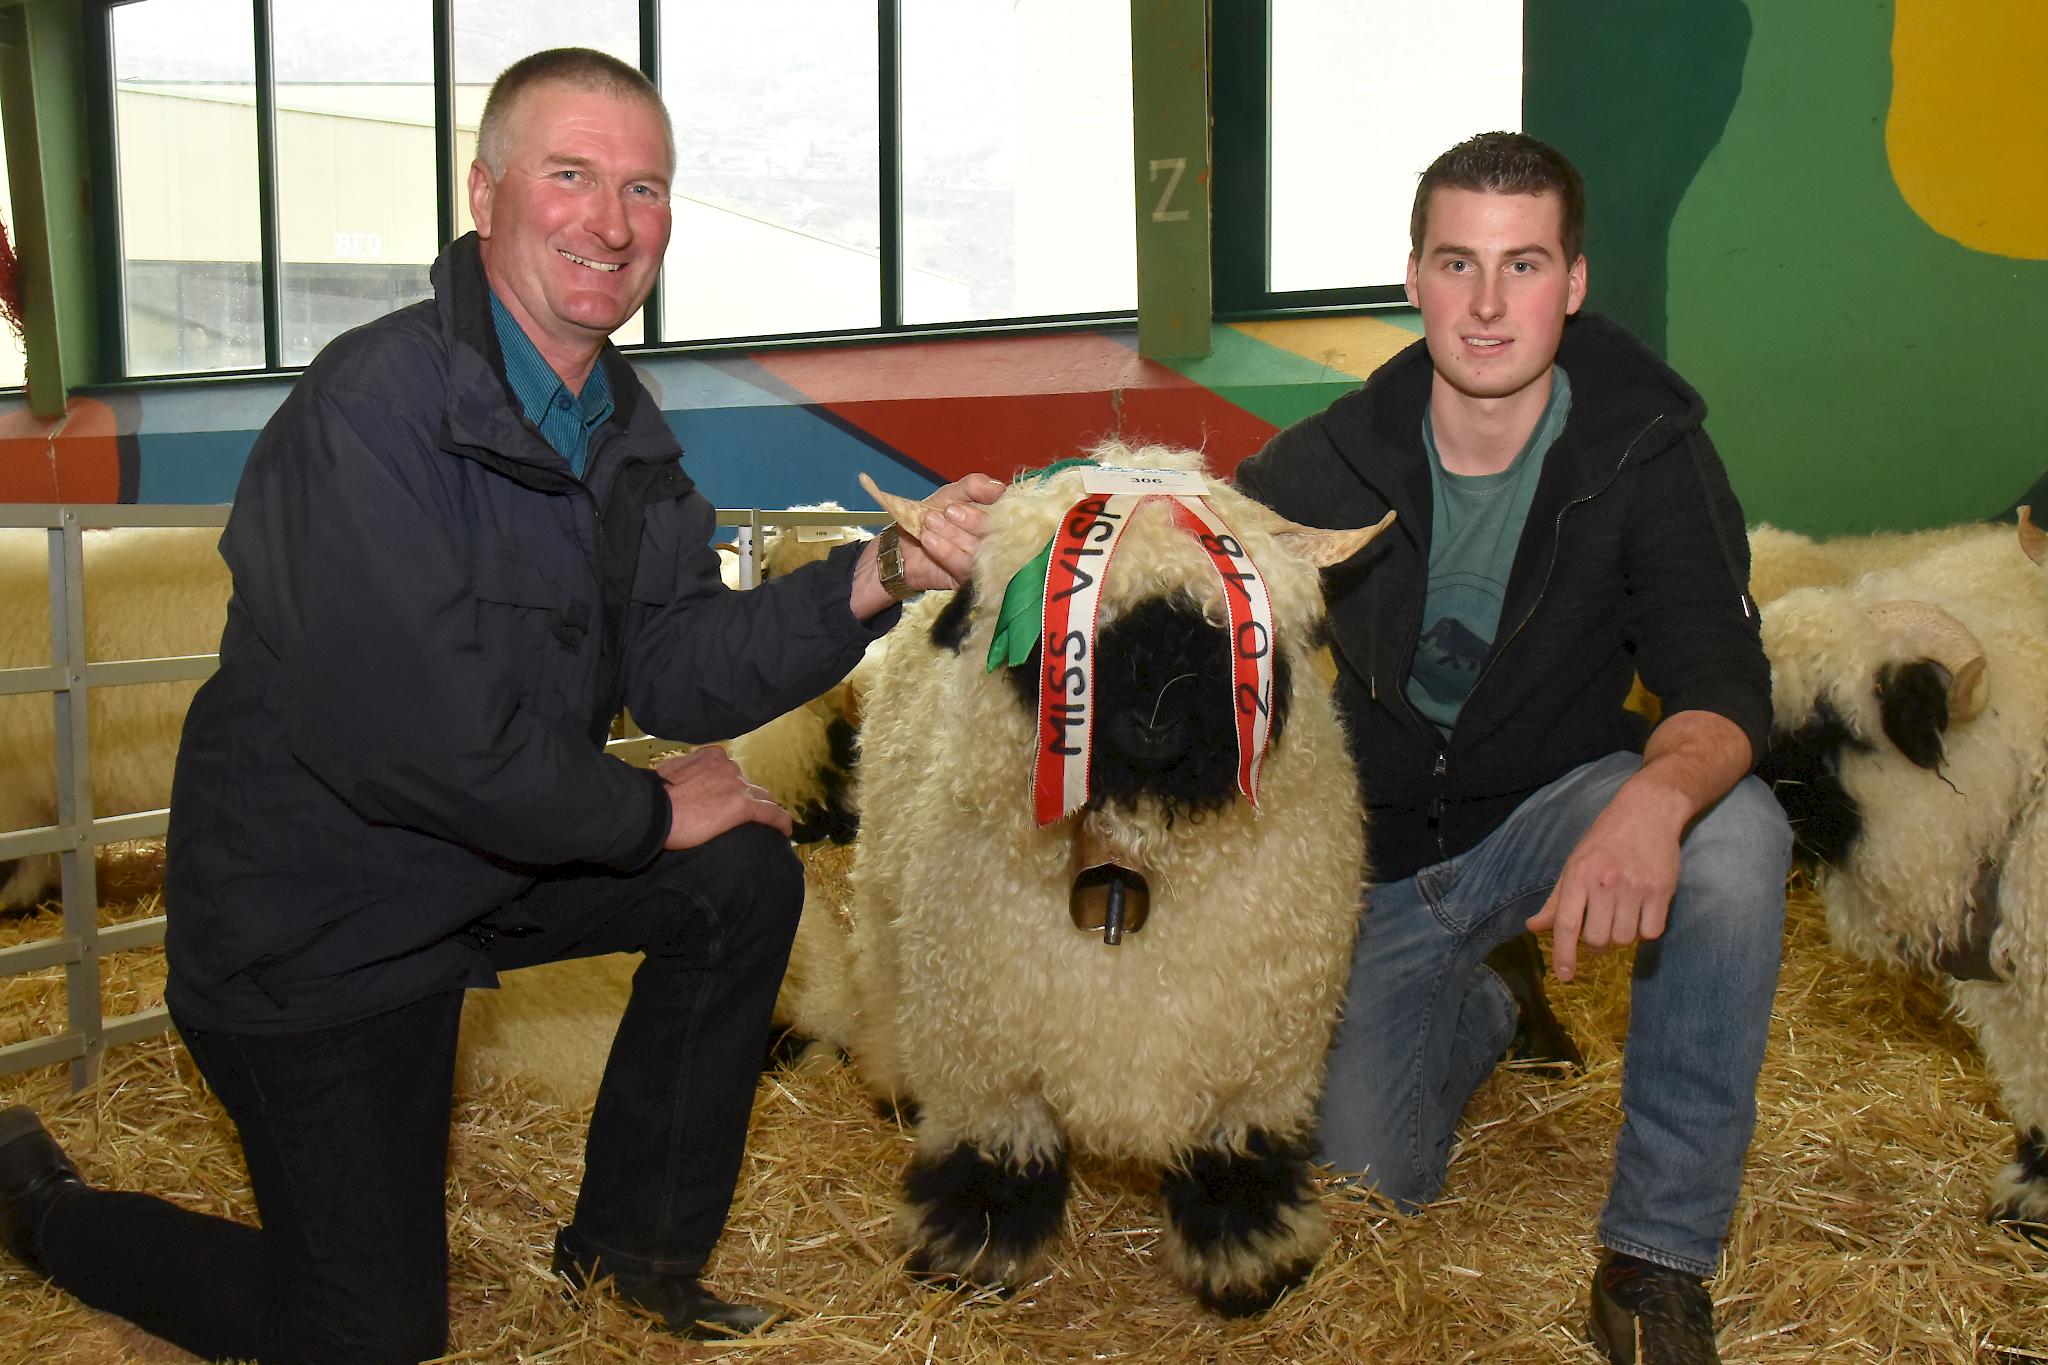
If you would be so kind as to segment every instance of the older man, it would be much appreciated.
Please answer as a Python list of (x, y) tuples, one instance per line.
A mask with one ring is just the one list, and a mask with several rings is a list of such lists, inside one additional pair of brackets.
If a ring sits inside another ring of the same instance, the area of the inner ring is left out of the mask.
[(168, 875), (168, 1006), (190, 1051), (242, 1134), (261, 1230), (86, 1185), (25, 1108), (0, 1113), (0, 1231), (13, 1253), (83, 1299), (207, 1357), (384, 1362), (435, 1357), (447, 1346), (445, 1179), (453, 1058), (463, 992), (512, 967), (601, 952), (645, 952), (590, 1122), (584, 1187), (555, 1247), (555, 1268), (577, 1284), (610, 1276), (616, 1291), (685, 1335), (752, 1330), (768, 1315), (712, 1296), (697, 1277), (720, 1234), (737, 1175), (759, 1059), (803, 893), (786, 815), (714, 748), (644, 772), (603, 755), (602, 742), (622, 702), (657, 733), (698, 741), (739, 733), (826, 689), (896, 617), (900, 597), (965, 576), (995, 482), (979, 477), (940, 491), (921, 543), (888, 535), (741, 595), (724, 591), (709, 544), (713, 511), (682, 470), (673, 432), (608, 338), (648, 296), (670, 234), (671, 129), (657, 94), (637, 71), (600, 53), (570, 48), (528, 56), (500, 76), (487, 102), (469, 188), (477, 233), (454, 242), (433, 269), (435, 297), (339, 338), (318, 357), (253, 448), (221, 547), (235, 578), (220, 666), (190, 709), (174, 787)]

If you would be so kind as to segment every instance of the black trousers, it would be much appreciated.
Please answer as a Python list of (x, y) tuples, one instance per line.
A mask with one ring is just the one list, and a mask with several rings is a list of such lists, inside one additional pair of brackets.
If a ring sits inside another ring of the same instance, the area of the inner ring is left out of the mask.
[[(52, 1205), (40, 1245), (55, 1282), (81, 1299), (207, 1359), (254, 1358), (264, 1362), (414, 1362), (444, 1353), (448, 1337), (446, 1167), (460, 993), (446, 993), (353, 1024), (292, 1034), (227, 1034), (181, 1028), (192, 1055), (240, 1131), (261, 1228), (196, 1213), (146, 1194), (81, 1189)], [(746, 825), (698, 849), (666, 854), (633, 877), (574, 867), (546, 877), (477, 929), (499, 970), (619, 951), (644, 952), (600, 1088), (587, 1142), (585, 1176), (572, 1222), (558, 1234), (563, 1250), (621, 1281), (695, 1277), (718, 1239), (732, 1198), (772, 1009), (802, 902), (801, 868), (785, 839), (763, 825)]]

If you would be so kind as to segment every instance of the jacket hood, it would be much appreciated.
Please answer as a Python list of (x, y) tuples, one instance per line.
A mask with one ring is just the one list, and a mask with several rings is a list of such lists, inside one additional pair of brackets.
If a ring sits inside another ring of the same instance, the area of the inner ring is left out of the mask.
[[(1572, 389), (1572, 442), (1552, 450), (1551, 461), (1577, 458), (1582, 466), (1574, 481), (1587, 485), (1612, 474), (1617, 456), (1648, 432), (1653, 438), (1631, 453), (1630, 459), (1649, 458), (1702, 429), (1708, 408), (1700, 394), (1628, 331), (1604, 316), (1583, 311), (1566, 321), (1556, 362), (1570, 375)], [(1362, 389), (1333, 403), (1324, 416), (1336, 449), (1361, 452), (1379, 441), (1400, 449), (1414, 442), (1430, 398), (1434, 371), (1425, 340), (1419, 339), (1376, 370)], [(1410, 514), (1428, 503), (1427, 469), (1415, 468), (1405, 487), (1381, 489), (1391, 505)], [(1357, 471), (1377, 486), (1369, 470)]]

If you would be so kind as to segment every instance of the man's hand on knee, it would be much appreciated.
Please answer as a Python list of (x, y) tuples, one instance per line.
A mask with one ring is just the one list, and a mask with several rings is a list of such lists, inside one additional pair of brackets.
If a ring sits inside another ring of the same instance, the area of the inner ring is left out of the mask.
[(721, 747), (709, 746), (660, 762), (654, 769), (667, 784), (672, 823), (664, 847), (672, 851), (697, 847), (747, 822), (767, 824), (788, 837), (794, 829), (790, 815), (762, 788), (749, 782), (737, 764)]
[(1582, 944), (1589, 954), (1662, 936), (1678, 877), (1683, 818), (1674, 825), (1667, 803), (1632, 798), (1625, 784), (1573, 849), (1546, 904), (1526, 924), (1532, 932), (1552, 932), (1552, 970), (1560, 982), (1574, 978)]

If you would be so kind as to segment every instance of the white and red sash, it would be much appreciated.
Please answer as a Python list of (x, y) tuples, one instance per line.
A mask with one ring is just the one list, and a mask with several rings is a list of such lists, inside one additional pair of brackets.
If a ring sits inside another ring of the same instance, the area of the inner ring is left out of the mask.
[(1250, 555), (1219, 514), (1199, 495), (1199, 478), (1176, 479), (1171, 471), (1103, 471), (1088, 471), (1085, 496), (1063, 515), (1051, 545), (1043, 592), (1042, 649), (1033, 787), (1035, 820), (1041, 826), (1055, 823), (1085, 805), (1089, 796), (1095, 697), (1096, 623), (1103, 585), (1115, 550), (1133, 513), (1145, 501), (1167, 501), (1175, 524), (1198, 540), (1223, 583), (1233, 661), (1232, 698), (1238, 749), (1237, 788), (1257, 809), (1260, 772), (1269, 738), (1273, 667), (1273, 615), (1265, 583)]

